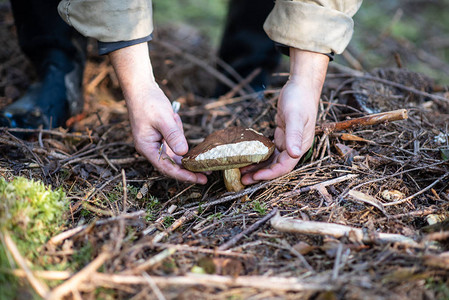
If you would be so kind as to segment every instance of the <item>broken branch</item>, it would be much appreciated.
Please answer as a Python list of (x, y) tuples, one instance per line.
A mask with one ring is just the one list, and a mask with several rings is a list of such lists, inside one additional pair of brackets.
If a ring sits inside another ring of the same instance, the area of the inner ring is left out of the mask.
[(366, 116), (343, 121), (339, 122), (335, 122), (325, 123), (320, 125), (315, 128), (315, 134), (323, 133), (324, 132), (328, 134), (332, 132), (345, 130), (351, 128), (363, 126), (375, 125), (388, 122), (394, 121), (403, 120), (408, 118), (408, 114), (406, 109), (400, 109), (398, 110), (373, 114)]
[[(267, 290), (290, 291), (321, 291), (332, 290), (333, 286), (328, 283), (320, 283), (302, 280), (296, 277), (283, 277), (251, 276), (241, 276), (237, 277), (216, 275), (190, 274), (184, 276), (151, 276), (155, 283), (160, 286), (194, 286), (198, 285), (207, 286), (249, 287)], [(141, 276), (110, 274), (97, 273), (93, 274), (92, 280), (101, 285), (111, 285), (109, 284), (122, 285), (147, 284), (146, 279)]]
[(306, 221), (295, 219), (281, 217), (279, 213), (271, 219), (271, 224), (273, 228), (282, 232), (321, 235), (329, 235), (338, 238), (351, 235), (356, 237), (357, 240), (366, 243), (397, 243), (406, 246), (418, 247), (418, 244), (412, 239), (398, 234), (380, 233), (370, 234), (369, 232), (365, 233), (362, 229), (352, 227), (344, 225), (320, 222), (312, 221)]

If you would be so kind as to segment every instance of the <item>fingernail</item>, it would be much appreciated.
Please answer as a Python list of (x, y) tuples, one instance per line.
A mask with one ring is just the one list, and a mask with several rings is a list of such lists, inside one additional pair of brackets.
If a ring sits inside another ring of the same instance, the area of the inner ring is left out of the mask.
[(293, 146), (292, 149), (293, 154), (297, 156), (299, 156), (301, 153), (301, 151), (299, 147), (297, 146)]
[(183, 143), (179, 143), (177, 144), (176, 144), (173, 150), (174, 150), (174, 152), (178, 154), (178, 153), (182, 153), (184, 149), (184, 145)]

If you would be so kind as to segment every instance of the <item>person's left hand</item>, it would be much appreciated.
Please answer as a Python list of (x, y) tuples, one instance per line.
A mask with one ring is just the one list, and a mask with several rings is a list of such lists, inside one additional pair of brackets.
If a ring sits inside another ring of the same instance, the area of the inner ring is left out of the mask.
[(258, 165), (250, 167), (242, 168), (243, 177), (241, 182), (246, 185), (252, 184), (262, 180), (269, 180), (286, 174), (294, 168), (303, 154), (311, 147), (314, 138), (317, 109), (317, 102), (311, 94), (309, 89), (301, 86), (301, 84), (295, 82), (289, 81), (283, 88), (280, 94), (278, 105), (278, 109), (275, 121), (277, 125), (274, 138), (276, 149), (272, 157), (268, 166)]

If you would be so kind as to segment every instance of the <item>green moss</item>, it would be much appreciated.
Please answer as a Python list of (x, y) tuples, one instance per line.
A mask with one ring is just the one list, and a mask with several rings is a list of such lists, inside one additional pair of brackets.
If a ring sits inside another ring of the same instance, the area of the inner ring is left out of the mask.
[[(8, 183), (4, 178), (0, 178), (0, 231), (6, 231), (10, 234), (22, 255), (30, 262), (45, 262), (45, 257), (40, 256), (40, 249), (51, 237), (60, 232), (64, 223), (64, 216), (67, 206), (67, 201), (64, 193), (61, 188), (54, 190), (46, 186), (41, 182), (30, 180), (22, 177), (18, 177)], [(23, 290), (19, 281), (6, 270), (12, 269), (13, 259), (8, 257), (6, 248), (2, 242), (0, 245), (0, 299), (13, 299), (17, 297), (19, 290)]]
[(21, 177), (17, 177), (12, 182), (8, 182), (4, 179), (0, 177), (0, 227), (9, 231), (16, 241), (20, 241), (19, 245), (19, 249), (25, 252), (45, 243), (50, 237), (59, 232), (64, 221), (63, 215), (67, 207), (67, 201), (64, 193), (61, 188), (54, 190), (46, 186), (41, 182), (31, 180)]
[(0, 269), (1, 267), (0, 276), (0, 299), (14, 299), (19, 286), (19, 283), (15, 276), (14, 276), (9, 273), (5, 271), (12, 268), (9, 264), (9, 259), (2, 245), (0, 243)]

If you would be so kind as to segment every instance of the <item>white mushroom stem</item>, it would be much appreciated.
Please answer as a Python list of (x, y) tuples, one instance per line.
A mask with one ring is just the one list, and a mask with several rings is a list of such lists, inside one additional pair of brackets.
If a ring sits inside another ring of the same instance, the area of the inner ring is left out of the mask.
[(246, 187), (241, 183), (241, 173), (239, 168), (233, 168), (235, 169), (230, 169), (224, 170), (223, 174), (224, 180), (225, 185), (228, 191), (233, 192), (237, 192), (242, 190)]

